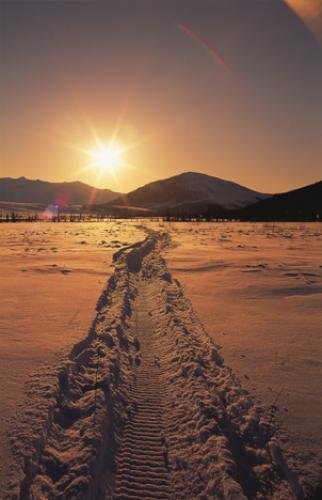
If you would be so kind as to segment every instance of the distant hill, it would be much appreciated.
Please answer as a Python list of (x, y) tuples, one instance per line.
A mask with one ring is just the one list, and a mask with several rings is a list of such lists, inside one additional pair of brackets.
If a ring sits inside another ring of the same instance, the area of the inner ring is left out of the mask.
[(68, 182), (56, 183), (39, 180), (32, 180), (22, 177), (16, 179), (15, 178), (0, 178), (0, 201), (6, 202), (27, 203), (38, 203), (46, 205), (53, 204), (58, 204), (63, 208), (72, 205), (79, 204), (81, 205), (91, 203), (106, 203), (120, 196), (121, 194), (108, 189), (97, 189), (78, 181), (72, 182)]
[(134, 216), (168, 215), (182, 217), (231, 218), (245, 220), (273, 221), (312, 220), (322, 220), (322, 181), (284, 193), (269, 195), (255, 191), (241, 185), (204, 174), (192, 172), (188, 172), (150, 183), (125, 195), (106, 189), (97, 189), (78, 181), (74, 182), (53, 183), (39, 180), (31, 180), (21, 177), (17, 179), (9, 178), (0, 178), (0, 209), (8, 211), (14, 210), (21, 211), (38, 211), (49, 205), (59, 205), (61, 209), (78, 210), (80, 206), (86, 206), (97, 212), (108, 213), (121, 217)]
[(124, 206), (138, 207), (152, 210), (156, 213), (163, 213), (170, 209), (189, 211), (189, 207), (195, 211), (198, 206), (203, 206), (210, 205), (226, 209), (234, 209), (242, 207), (255, 202), (268, 196), (267, 194), (260, 193), (230, 181), (224, 180), (201, 173), (187, 172), (162, 180), (152, 182), (129, 193), (118, 198), (104, 207), (95, 207), (99, 209), (111, 209), (115, 204), (119, 207)]
[(268, 199), (263, 200), (244, 208), (239, 214), (242, 219), (253, 220), (314, 220), (318, 219), (322, 220), (322, 181), (297, 189), (287, 192), (274, 195)]

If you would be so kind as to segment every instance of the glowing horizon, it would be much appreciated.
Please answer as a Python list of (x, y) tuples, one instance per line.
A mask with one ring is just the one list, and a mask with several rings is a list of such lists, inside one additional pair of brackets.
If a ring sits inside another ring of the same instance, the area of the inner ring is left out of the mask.
[[(210, 2), (189, 0), (153, 5), (145, 0), (138, 0), (136, 9), (130, 1), (127, 11), (107, 2), (53, 3), (36, 2), (23, 7), (21, 2), (0, 2), (4, 47), (0, 62), (2, 115), (0, 176), (38, 178), (54, 181), (71, 181), (76, 179), (93, 186), (128, 192), (149, 182), (188, 171), (200, 172), (230, 180), (263, 192), (278, 192), (314, 182), (321, 177), (322, 146), (320, 136), (322, 125), (322, 62), (321, 51), (308, 29), (317, 34), (320, 0), (288, 0), (277, 2), (249, 1), (246, 7), (237, 2), (228, 7), (226, 1)], [(117, 151), (109, 151), (109, 144), (120, 145)]]

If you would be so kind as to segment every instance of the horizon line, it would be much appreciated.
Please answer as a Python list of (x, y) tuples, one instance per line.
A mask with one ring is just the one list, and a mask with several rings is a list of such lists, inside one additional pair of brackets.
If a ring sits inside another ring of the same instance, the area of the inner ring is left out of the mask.
[(203, 172), (198, 171), (194, 171), (188, 170), (179, 173), (156, 179), (138, 186), (126, 192), (115, 190), (113, 188), (105, 186), (96, 186), (80, 180), (79, 179), (71, 180), (51, 180), (36, 178), (31, 178), (21, 175), (16, 177), (4, 176), (0, 177), (0, 181), (4, 179), (9, 179), (14, 180), (25, 179), (32, 182), (45, 182), (51, 184), (69, 184), (78, 183), (89, 186), (91, 188), (99, 190), (108, 190), (121, 195), (127, 195), (131, 193), (136, 190), (156, 182), (162, 181), (188, 173), (204, 175), (211, 178), (218, 179), (222, 181), (229, 182), (236, 184), (244, 188), (264, 194), (272, 195), (285, 193), (291, 191), (312, 185), (322, 182), (322, 178), (311, 182), (292, 187), (286, 190), (269, 192), (259, 189), (250, 187), (247, 185), (241, 184), (240, 182), (229, 179), (227, 179)]

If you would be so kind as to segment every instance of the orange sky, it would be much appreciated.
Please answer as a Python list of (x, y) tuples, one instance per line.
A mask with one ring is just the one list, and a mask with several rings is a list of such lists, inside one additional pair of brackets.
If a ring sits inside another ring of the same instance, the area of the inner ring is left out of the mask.
[[(185, 171), (199, 171), (238, 182), (249, 187), (268, 192), (282, 191), (322, 179), (322, 149), (320, 137), (322, 128), (322, 61), (320, 48), (308, 30), (282, 2), (245, 0), (242, 9), (239, 2), (192, 0), (165, 0), (157, 9), (145, 0), (137, 0), (135, 10), (132, 1), (107, 1), (103, 3), (29, 2), (0, 3), (2, 46), (0, 69), (3, 78), (0, 89), (2, 122), (0, 134), (0, 176), (39, 178), (54, 181), (77, 180), (126, 192), (145, 183)], [(127, 165), (120, 166), (113, 177), (108, 171), (101, 175), (97, 167), (84, 168), (91, 161), (80, 149), (92, 149), (95, 133), (102, 142), (109, 142), (117, 129), (117, 141), (126, 146), (136, 143), (123, 155)], [(316, 21), (320, 0), (305, 2), (289, 0), (310, 23)]]

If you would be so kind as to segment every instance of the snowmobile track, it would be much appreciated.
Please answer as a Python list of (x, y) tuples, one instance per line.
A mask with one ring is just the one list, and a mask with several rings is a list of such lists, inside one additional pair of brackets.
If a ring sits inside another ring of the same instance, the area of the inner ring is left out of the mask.
[(129, 421), (126, 425), (121, 445), (116, 457), (116, 473), (115, 486), (113, 498), (118, 499), (171, 499), (170, 479), (167, 464), (167, 451), (163, 439), (164, 430), (162, 422), (163, 418), (163, 406), (162, 397), (164, 390), (160, 376), (160, 369), (157, 363), (153, 342), (155, 326), (149, 313), (148, 298), (145, 282), (143, 279), (138, 290), (138, 295), (135, 301), (135, 319), (134, 326), (136, 335), (140, 342), (141, 348), (141, 363), (136, 369), (134, 386), (130, 401), (133, 405), (134, 411)]
[(95, 500), (140, 499), (185, 500), (197, 498), (227, 500), (301, 499), (303, 495), (294, 475), (286, 477), (286, 465), (277, 442), (272, 438), (272, 424), (244, 389), (230, 368), (226, 366), (215, 344), (205, 331), (178, 281), (171, 276), (161, 252), (169, 245), (169, 234), (151, 232), (145, 240), (123, 249), (114, 255), (115, 270), (97, 303), (97, 313), (87, 337), (76, 345), (64, 362), (58, 376), (56, 398), (50, 408), (41, 436), (21, 459), (24, 464), (21, 482), (13, 493), (3, 497), (22, 500)]

